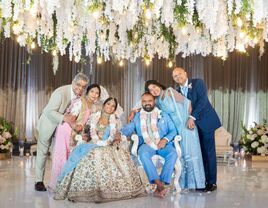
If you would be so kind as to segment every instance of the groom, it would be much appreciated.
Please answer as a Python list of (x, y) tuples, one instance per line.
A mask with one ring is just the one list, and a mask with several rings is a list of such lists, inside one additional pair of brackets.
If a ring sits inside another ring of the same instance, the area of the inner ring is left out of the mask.
[[(160, 111), (155, 105), (155, 98), (149, 92), (145, 92), (141, 97), (142, 107), (141, 111), (136, 114), (132, 122), (123, 127), (120, 131), (122, 135), (129, 136), (135, 131), (139, 138), (139, 143), (138, 154), (142, 163), (147, 176), (150, 183), (153, 183), (157, 185), (157, 188), (154, 194), (160, 197), (164, 197), (167, 193), (167, 189), (165, 189), (164, 184), (170, 184), (172, 175), (177, 158), (177, 154), (174, 146), (172, 141), (176, 135), (176, 130), (174, 125), (169, 116), (165, 113)], [(151, 158), (155, 155), (159, 155), (165, 159), (165, 161), (160, 177), (158, 175), (157, 170), (153, 163)]]
[(200, 142), (203, 159), (206, 178), (206, 185), (205, 192), (210, 192), (216, 190), (217, 188), (216, 182), (217, 178), (216, 152), (215, 149), (215, 130), (221, 126), (221, 123), (218, 116), (216, 112), (213, 108), (208, 98), (207, 93), (207, 89), (202, 79), (188, 79), (187, 72), (182, 68), (178, 67), (173, 70), (172, 76), (174, 80), (179, 86), (177, 90), (190, 100), (191, 100), (192, 108), (191, 114), (187, 122), (188, 129), (192, 129), (197, 126)]
[(72, 101), (80, 97), (83, 93), (88, 83), (88, 77), (82, 73), (78, 73), (73, 80), (71, 85), (67, 85), (57, 88), (52, 94), (48, 103), (44, 109), (38, 121), (37, 126), (38, 137), (37, 144), (37, 151), (35, 173), (35, 191), (46, 191), (46, 189), (43, 182), (44, 178), (45, 166), (46, 161), (48, 152), (52, 141), (52, 136), (58, 124), (64, 121), (70, 124), (75, 122), (76, 117), (70, 114), (66, 114), (66, 109), (68, 105), (72, 105)]

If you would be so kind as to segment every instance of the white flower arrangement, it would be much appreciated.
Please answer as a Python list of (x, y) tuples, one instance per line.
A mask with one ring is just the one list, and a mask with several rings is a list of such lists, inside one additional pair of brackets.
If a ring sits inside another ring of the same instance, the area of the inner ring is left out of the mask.
[[(232, 52), (235, 48), (243, 52), (249, 46), (254, 47), (256, 43), (260, 45), (260, 54), (264, 51), (264, 41), (268, 41), (268, 14), (267, 9), (268, 1), (234, 0), (190, 0), (184, 1), (164, 0), (97, 0), (83, 0), (79, 1), (67, 0), (1, 0), (0, 5), (0, 29), (3, 33), (5, 38), (16, 36), (20, 46), (31, 45), (34, 41), (46, 52), (58, 51), (60, 55), (65, 55), (67, 47), (69, 51), (69, 59), (79, 62), (84, 48), (87, 56), (95, 55), (109, 61), (112, 57), (119, 60), (128, 59), (133, 62), (140, 57), (154, 57), (157, 53), (159, 58), (171, 59), (180, 53), (183, 57), (193, 54), (199, 54), (206, 56), (211, 54), (226, 59), (228, 52)], [(54, 72), (58, 63), (54, 59)]]
[(14, 129), (14, 128), (13, 124), (9, 122), (5, 119), (0, 117), (0, 153), (8, 153), (12, 147), (13, 143), (17, 138), (17, 129)]
[(262, 124), (253, 123), (256, 124), (248, 130), (244, 125), (242, 125), (243, 133), (240, 140), (240, 144), (245, 150), (245, 152), (250, 153), (254, 155), (259, 154), (263, 155), (268, 154), (268, 128), (266, 120), (264, 120)]

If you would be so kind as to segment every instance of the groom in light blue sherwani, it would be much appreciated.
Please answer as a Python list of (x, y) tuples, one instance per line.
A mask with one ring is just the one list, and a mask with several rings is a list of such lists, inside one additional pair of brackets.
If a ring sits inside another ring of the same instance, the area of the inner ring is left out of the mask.
[[(136, 114), (132, 122), (123, 127), (120, 131), (122, 135), (129, 136), (135, 131), (139, 138), (138, 154), (148, 178), (150, 183), (154, 183), (158, 186), (155, 193), (157, 196), (164, 197), (168, 191), (164, 188), (164, 184), (170, 184), (172, 175), (177, 158), (178, 157), (173, 143), (172, 141), (176, 135), (176, 129), (169, 115), (165, 113), (160, 111), (155, 105), (155, 99), (150, 93), (146, 92), (141, 96), (142, 107), (141, 111)], [(165, 161), (160, 177), (159, 176), (156, 168), (153, 163), (152, 158), (155, 155), (159, 155), (165, 159)]]

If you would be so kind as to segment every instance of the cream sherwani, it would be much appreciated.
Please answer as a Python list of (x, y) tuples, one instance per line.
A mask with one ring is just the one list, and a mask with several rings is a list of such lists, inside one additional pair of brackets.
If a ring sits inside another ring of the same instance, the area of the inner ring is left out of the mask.
[(36, 174), (36, 182), (41, 182), (44, 178), (44, 173), (46, 160), (48, 151), (52, 141), (52, 136), (58, 124), (62, 122), (64, 117), (64, 112), (68, 105), (71, 101), (73, 94), (71, 85), (67, 85), (58, 88), (53, 92), (48, 103), (44, 109), (38, 121), (37, 126), (38, 137), (37, 135), (38, 142), (37, 145), (36, 169), (35, 176)]

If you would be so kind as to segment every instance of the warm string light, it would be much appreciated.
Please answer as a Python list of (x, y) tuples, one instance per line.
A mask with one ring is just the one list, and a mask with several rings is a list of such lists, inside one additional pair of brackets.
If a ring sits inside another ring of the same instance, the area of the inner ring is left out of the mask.
[(245, 47), (242, 43), (238, 43), (236, 47), (236, 48), (238, 51), (243, 53), (246, 52)]
[(134, 39), (138, 39), (138, 33), (136, 31), (134, 34)]
[(20, 43), (22, 39), (22, 37), (20, 36), (17, 37), (17, 42)]
[(29, 12), (30, 12), (31, 16), (34, 17), (35, 17), (37, 13), (36, 8), (32, 7)]
[(77, 64), (80, 60), (79, 56), (75, 56), (74, 62), (75, 61)]
[(151, 62), (151, 59), (147, 57), (144, 58), (144, 59), (146, 66), (149, 66)]
[(168, 62), (168, 67), (171, 68), (173, 67), (173, 62), (171, 61)]
[(52, 52), (52, 55), (55, 57), (57, 54), (57, 50), (55, 48)]
[(184, 25), (181, 29), (182, 34), (185, 35), (187, 34), (187, 29)]
[(98, 19), (100, 14), (99, 11), (94, 11), (92, 14), (95, 19)]
[(14, 32), (14, 34), (17, 34), (15, 35), (19, 34), (20, 30), (19, 26), (16, 22), (16, 24), (14, 24), (12, 28)]
[(145, 16), (147, 20), (150, 20), (152, 18), (152, 14), (150, 9), (147, 8), (145, 11)]
[(34, 49), (36, 46), (35, 42), (32, 42), (31, 45), (31, 49)]
[(200, 27), (196, 27), (196, 32), (199, 34), (201, 32), (201, 28)]
[(243, 22), (239, 16), (237, 19), (237, 25), (238, 27), (242, 27), (243, 23)]
[(245, 33), (243, 31), (239, 33), (240, 38), (244, 38), (245, 37)]
[(102, 63), (102, 58), (100, 57), (97, 58), (97, 63), (100, 64)]
[(119, 65), (121, 68), (124, 64), (124, 61), (122, 60), (119, 61)]
[(256, 45), (258, 43), (258, 39), (255, 37), (254, 37), (253, 41)]

